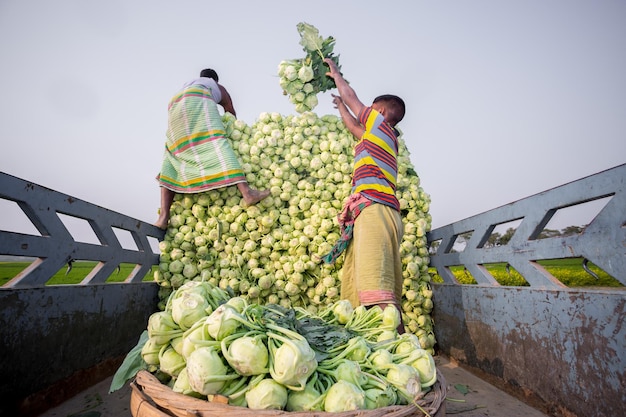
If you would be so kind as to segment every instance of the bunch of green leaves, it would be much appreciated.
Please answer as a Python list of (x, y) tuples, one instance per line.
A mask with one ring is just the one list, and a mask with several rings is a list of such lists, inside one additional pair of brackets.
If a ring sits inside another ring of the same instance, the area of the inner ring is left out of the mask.
[(307, 56), (304, 59), (304, 64), (312, 67), (314, 74), (314, 78), (311, 82), (316, 91), (323, 92), (332, 89), (336, 87), (334, 80), (326, 75), (329, 69), (327, 64), (323, 60), (329, 58), (335, 62), (340, 70), (339, 59), (339, 55), (335, 55), (333, 51), (335, 43), (335, 39), (331, 36), (325, 38), (319, 35), (318, 29), (307, 23), (302, 22), (297, 25), (297, 29), (301, 37), (300, 45), (301, 44)]
[(261, 315), (261, 323), (264, 327), (268, 323), (293, 331), (297, 331), (297, 320), (294, 309), (287, 308), (277, 304), (266, 304), (268, 305), (258, 307)]
[(297, 323), (297, 331), (305, 337), (313, 349), (317, 352), (320, 359), (324, 359), (328, 353), (339, 346), (344, 345), (356, 335), (356, 333), (341, 325), (328, 323), (319, 318), (311, 317), (301, 317)]
[(287, 308), (274, 304), (269, 304), (262, 307), (262, 322), (265, 324), (270, 323), (295, 332), (303, 336), (315, 351), (320, 359), (326, 358), (328, 352), (339, 346), (346, 344), (346, 343), (357, 334), (343, 326), (329, 323), (319, 318), (305, 316), (301, 317), (297, 317), (293, 308)]

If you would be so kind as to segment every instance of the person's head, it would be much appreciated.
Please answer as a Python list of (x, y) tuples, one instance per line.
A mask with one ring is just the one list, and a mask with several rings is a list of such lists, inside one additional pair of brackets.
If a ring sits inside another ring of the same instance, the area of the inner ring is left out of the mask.
[(214, 80), (215, 82), (219, 82), (219, 78), (218, 75), (215, 70), (211, 69), (203, 69), (200, 74), (200, 77), (210, 78)]
[(373, 102), (372, 107), (381, 113), (384, 117), (387, 123), (389, 123), (392, 127), (398, 124), (403, 118), (405, 114), (405, 103), (400, 97), (393, 95), (387, 94), (376, 97)]

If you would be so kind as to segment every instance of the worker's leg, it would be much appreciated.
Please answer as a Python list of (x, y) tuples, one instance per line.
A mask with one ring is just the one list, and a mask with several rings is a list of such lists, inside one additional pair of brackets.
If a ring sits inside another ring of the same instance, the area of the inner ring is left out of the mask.
[(167, 229), (169, 221), (170, 215), (170, 210), (175, 194), (172, 190), (170, 190), (165, 187), (161, 187), (161, 205), (158, 219), (154, 225), (162, 229)]

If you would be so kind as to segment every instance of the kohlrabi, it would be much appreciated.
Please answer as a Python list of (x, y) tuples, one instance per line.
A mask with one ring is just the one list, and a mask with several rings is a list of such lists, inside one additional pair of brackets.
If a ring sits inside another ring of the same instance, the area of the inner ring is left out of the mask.
[(269, 372), (268, 363), (269, 365), (269, 351), (266, 345), (267, 335), (257, 332), (251, 332), (244, 334), (234, 334), (225, 338), (221, 341), (221, 347), (223, 355), (231, 367), (239, 374), (245, 376), (264, 374)]
[(193, 351), (188, 358), (186, 368), (190, 387), (195, 391), (201, 394), (206, 395), (217, 394), (223, 388), (227, 381), (240, 377), (235, 373), (228, 374), (229, 368), (224, 364), (215, 347), (200, 347)]
[(271, 376), (280, 383), (293, 390), (303, 390), (309, 377), (316, 369), (318, 364), (315, 352), (304, 337), (292, 331), (273, 325), (268, 325), (270, 331), (267, 332), (270, 355), (269, 368)]
[(324, 403), (324, 410), (327, 412), (338, 412), (362, 409), (366, 409), (365, 393), (362, 389), (354, 384), (344, 380), (339, 380), (329, 388), (325, 396)]
[(259, 409), (282, 410), (286, 405), (288, 398), (288, 393), (286, 387), (271, 378), (267, 378), (250, 388), (245, 394), (245, 398), (249, 409)]

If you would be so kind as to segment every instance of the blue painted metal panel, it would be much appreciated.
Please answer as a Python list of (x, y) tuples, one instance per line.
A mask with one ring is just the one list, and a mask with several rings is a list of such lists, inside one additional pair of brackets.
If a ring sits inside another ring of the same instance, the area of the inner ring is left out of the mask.
[(501, 382), (542, 403), (556, 415), (587, 415), (610, 416), (626, 415), (626, 307), (626, 290), (610, 289), (538, 289), (531, 287), (499, 287), (475, 285), (435, 284), (433, 290), (435, 333), (440, 350), (464, 364), (497, 377)]
[[(158, 284), (145, 282), (136, 284), (122, 283), (110, 283), (98, 285), (70, 285), (4, 289), (0, 290), (0, 344), (2, 350), (0, 357), (0, 367), (3, 376), (0, 380), (0, 416), (38, 415), (59, 401), (77, 394), (113, 374), (125, 356), (136, 344), (140, 334), (145, 330), (148, 317), (157, 310)], [(35, 415), (27, 411), (39, 411)]]
[[(16, 202), (39, 232), (40, 236), (4, 231), (0, 231), (0, 254), (38, 258), (33, 263), (4, 287), (15, 288), (29, 287), (43, 285), (58, 271), (73, 260), (83, 260), (98, 261), (97, 265), (81, 284), (92, 284), (103, 283), (117, 268), (121, 263), (129, 263), (137, 265), (125, 282), (140, 282), (153, 266), (158, 263), (159, 255), (152, 250), (148, 237), (161, 241), (165, 232), (152, 225), (56, 191), (51, 190), (28, 181), (0, 172), (0, 198)], [(101, 244), (76, 242), (57, 213), (65, 214), (87, 221)], [(113, 228), (129, 231), (138, 249), (136, 250), (122, 248)]]
[[(506, 262), (515, 268), (531, 286), (539, 288), (564, 288), (562, 284), (538, 264), (536, 260), (581, 257), (592, 262), (626, 286), (626, 168), (625, 164), (463, 220), (431, 231), (427, 234), (428, 242), (441, 241), (436, 253), (431, 255), (430, 262), (446, 283), (458, 283), (449, 269), (450, 266), (463, 265), (470, 271), (479, 284), (499, 285), (482, 265), (491, 263)], [(545, 239), (536, 238), (556, 212), (559, 209), (611, 196), (610, 200), (580, 235)], [(485, 243), (496, 225), (523, 219), (508, 244), (496, 247), (486, 247)], [(468, 232), (473, 232), (463, 252), (452, 252), (453, 246), (458, 236)]]
[[(431, 231), (427, 235), (429, 244), (440, 240), (439, 248), (431, 257), (430, 265), (435, 267), (445, 283), (433, 285), (435, 332), (439, 349), (462, 363), (493, 376), (504, 385), (546, 405), (554, 415), (626, 415), (626, 325), (626, 293), (624, 289), (567, 288), (536, 262), (544, 259), (583, 258), (594, 263), (626, 286), (626, 164), (602, 172)], [(559, 209), (607, 197), (609, 201), (579, 235), (542, 239), (537, 237)], [(497, 262), (509, 263), (527, 280), (531, 287), (501, 287), (483, 265)], [(485, 244), (496, 225), (522, 220), (507, 245), (488, 248)], [(460, 285), (449, 267), (463, 265), (477, 281), (478, 285)], [(461, 252), (453, 251), (456, 238), (471, 231), (471, 237)]]

